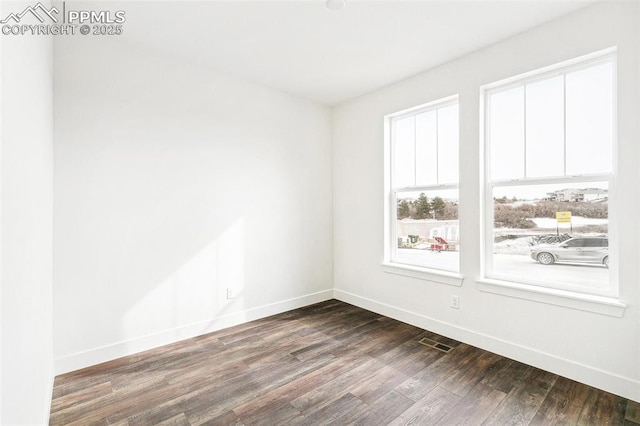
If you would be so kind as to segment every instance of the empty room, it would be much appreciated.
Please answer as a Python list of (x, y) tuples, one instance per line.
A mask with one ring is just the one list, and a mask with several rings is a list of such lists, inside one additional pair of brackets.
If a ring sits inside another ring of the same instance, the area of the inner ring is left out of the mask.
[(1, 1), (0, 15), (0, 425), (176, 424), (263, 425), (546, 424), (640, 425), (640, 2), (633, 0), (417, 0)]

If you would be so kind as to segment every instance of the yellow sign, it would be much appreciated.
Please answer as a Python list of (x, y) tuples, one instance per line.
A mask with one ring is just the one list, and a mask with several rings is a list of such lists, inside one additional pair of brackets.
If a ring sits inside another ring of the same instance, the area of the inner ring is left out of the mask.
[(569, 211), (566, 211), (562, 212), (556, 212), (556, 217), (557, 223), (570, 223), (571, 221), (571, 212)]

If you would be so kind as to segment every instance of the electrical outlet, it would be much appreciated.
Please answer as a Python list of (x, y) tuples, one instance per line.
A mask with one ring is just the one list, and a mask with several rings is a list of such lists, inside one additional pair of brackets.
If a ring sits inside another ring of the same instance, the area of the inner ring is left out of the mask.
[(227, 288), (226, 293), (227, 300), (228, 299), (233, 299), (234, 296), (233, 291), (231, 288)]
[(455, 295), (452, 295), (451, 298), (451, 308), (458, 309), (459, 309), (459, 296)]

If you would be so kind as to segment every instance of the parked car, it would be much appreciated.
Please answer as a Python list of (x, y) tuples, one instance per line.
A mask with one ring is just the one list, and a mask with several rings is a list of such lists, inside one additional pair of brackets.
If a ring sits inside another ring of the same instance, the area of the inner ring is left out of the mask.
[(571, 238), (559, 244), (540, 244), (531, 248), (531, 258), (545, 265), (550, 265), (556, 262), (581, 263), (601, 264), (607, 267), (609, 263), (608, 246), (608, 237), (583, 236)]

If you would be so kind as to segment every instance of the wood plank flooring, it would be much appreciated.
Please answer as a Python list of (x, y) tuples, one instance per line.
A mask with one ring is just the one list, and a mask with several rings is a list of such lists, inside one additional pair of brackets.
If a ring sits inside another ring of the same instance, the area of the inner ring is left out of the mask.
[[(51, 408), (50, 425), (325, 425), (452, 425), (461, 424), (514, 425), (640, 425), (640, 404), (356, 307), (336, 300), (331, 300), (56, 377)], [(423, 336), (456, 348), (447, 354), (417, 343)]]

